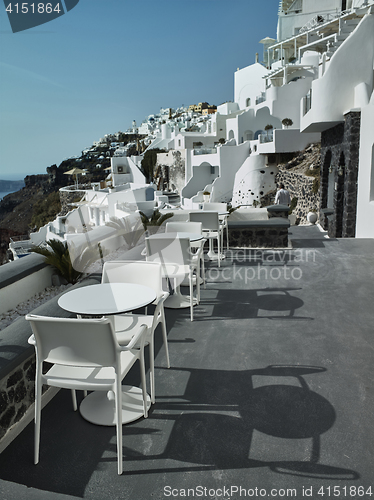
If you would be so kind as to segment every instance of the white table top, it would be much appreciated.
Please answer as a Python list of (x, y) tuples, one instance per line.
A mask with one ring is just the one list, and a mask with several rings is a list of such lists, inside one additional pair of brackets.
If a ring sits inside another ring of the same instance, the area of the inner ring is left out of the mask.
[(156, 298), (156, 294), (154, 290), (148, 287), (142, 285), (127, 283), (106, 283), (77, 288), (67, 292), (58, 299), (58, 305), (62, 308), (73, 313), (85, 315), (110, 315), (128, 312), (151, 304)]
[(182, 232), (176, 232), (157, 233), (148, 237), (151, 239), (162, 238), (160, 239), (168, 238), (187, 238), (192, 242), (201, 240), (205, 237), (201, 234), (188, 232), (180, 231)]

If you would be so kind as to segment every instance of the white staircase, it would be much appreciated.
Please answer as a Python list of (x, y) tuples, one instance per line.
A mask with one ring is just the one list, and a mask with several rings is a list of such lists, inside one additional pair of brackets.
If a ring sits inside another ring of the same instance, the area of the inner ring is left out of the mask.
[(335, 36), (332, 42), (331, 42), (327, 51), (327, 56), (331, 58), (336, 51), (340, 46), (353, 32), (361, 20), (361, 16), (356, 18), (348, 19), (341, 19), (339, 23), (339, 31)]

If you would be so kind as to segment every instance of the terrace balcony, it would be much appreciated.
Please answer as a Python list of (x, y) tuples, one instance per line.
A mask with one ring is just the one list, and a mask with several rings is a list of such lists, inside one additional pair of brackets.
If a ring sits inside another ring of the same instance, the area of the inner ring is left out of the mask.
[[(91, 425), (72, 409), (70, 393), (62, 390), (47, 404), (42, 413), (40, 463), (33, 465), (33, 422), (29, 424), (0, 454), (0, 497), (9, 500), (64, 500), (81, 498), (90, 500), (115, 499), (147, 500), (153, 498), (182, 498), (206, 491), (206, 498), (240, 498), (239, 489), (246, 490), (248, 496), (271, 496), (303, 498), (303, 491), (313, 492), (312, 498), (319, 498), (318, 490), (328, 496), (328, 487), (358, 493), (350, 498), (372, 498), (366, 494), (372, 486), (374, 401), (371, 396), (373, 372), (372, 297), (373, 283), (370, 271), (374, 264), (374, 240), (365, 239), (327, 239), (317, 226), (294, 226), (289, 230), (290, 246), (284, 249), (229, 249), (220, 269), (207, 262), (207, 286), (201, 290), (201, 304), (194, 308), (194, 322), (190, 321), (188, 310), (166, 309), (171, 368), (167, 369), (161, 335), (156, 334), (156, 400), (147, 418), (123, 426), (124, 473), (117, 476), (116, 428)], [(138, 385), (136, 368), (125, 383)], [(0, 346), (4, 353), (13, 346)]]

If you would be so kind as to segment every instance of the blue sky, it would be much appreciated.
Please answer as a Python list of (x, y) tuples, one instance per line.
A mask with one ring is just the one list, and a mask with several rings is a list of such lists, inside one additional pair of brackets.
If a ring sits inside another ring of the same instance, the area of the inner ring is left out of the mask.
[(43, 25), (13, 34), (2, 1), (0, 5), (0, 179), (19, 179), (28, 174), (45, 173), (47, 167), (73, 155), (79, 155), (81, 151), (106, 134), (127, 130), (135, 118), (138, 125), (150, 114), (159, 112), (160, 108), (177, 107), (205, 101), (218, 105), (233, 98), (234, 71), (254, 63), (256, 52), (262, 53), (261, 39), (267, 36), (275, 38), (279, 0), (140, 0), (130, 2), (123, 0), (80, 0), (77, 6), (61, 17)]

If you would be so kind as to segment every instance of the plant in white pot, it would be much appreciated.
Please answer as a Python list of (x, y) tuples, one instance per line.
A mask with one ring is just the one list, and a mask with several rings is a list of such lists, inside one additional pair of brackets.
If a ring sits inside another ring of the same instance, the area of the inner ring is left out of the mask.
[(205, 191), (203, 192), (204, 200), (205, 202), (209, 202), (210, 198), (210, 193), (209, 191)]
[(307, 219), (309, 223), (313, 225), (317, 222), (318, 216), (317, 217), (317, 212), (316, 208), (312, 208), (308, 213), (307, 215)]
[(297, 196), (296, 198), (295, 196), (293, 199), (292, 197), (291, 203), (289, 208), (288, 217), (289, 220), (291, 225), (295, 225), (296, 223), (297, 216), (293, 212), (293, 211), (296, 207), (298, 200)]

